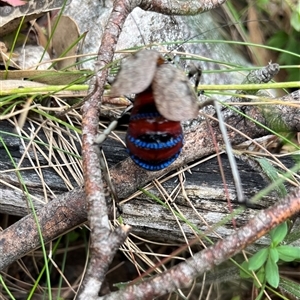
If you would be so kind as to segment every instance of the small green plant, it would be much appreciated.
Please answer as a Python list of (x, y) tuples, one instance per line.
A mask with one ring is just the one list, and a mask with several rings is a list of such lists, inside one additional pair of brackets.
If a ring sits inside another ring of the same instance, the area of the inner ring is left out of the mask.
[[(291, 53), (298, 53), (298, 42), (300, 37), (300, 33), (293, 29), (291, 29), (291, 32), (287, 32), (280, 30), (272, 35), (267, 42), (268, 46), (274, 47), (285, 50), (280, 53), (278, 59), (278, 63), (286, 65), (295, 66), (299, 63), (299, 56)], [(299, 78), (299, 69), (295, 67), (287, 69), (288, 76), (287, 81), (297, 81)]]
[(254, 271), (258, 281), (255, 280), (254, 283), (258, 288), (263, 287), (267, 284), (276, 289), (279, 285), (280, 279), (278, 264), (281, 262), (290, 262), (296, 260), (300, 260), (300, 248), (281, 244), (286, 236), (288, 232), (288, 227), (286, 222), (281, 224), (275, 228), (270, 232), (271, 242), (270, 246), (268, 248), (264, 248), (260, 250), (255, 254), (247, 261), (242, 264), (243, 269), (241, 270), (240, 274), (242, 278), (251, 278), (254, 276), (250, 273)]

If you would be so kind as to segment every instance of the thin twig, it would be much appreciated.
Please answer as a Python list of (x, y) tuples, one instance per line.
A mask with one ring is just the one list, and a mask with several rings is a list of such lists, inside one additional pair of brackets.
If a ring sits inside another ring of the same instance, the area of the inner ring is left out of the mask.
[(109, 71), (104, 67), (111, 62), (113, 57), (118, 38), (121, 32), (121, 29), (130, 11), (129, 6), (127, 1), (119, 0), (114, 2), (114, 6), (103, 35), (101, 45), (98, 52), (97, 61), (95, 68), (96, 74), (90, 88), (93, 92), (89, 98), (84, 104), (82, 109), (83, 115), (82, 125), (83, 139), (82, 151), (83, 159), (83, 169), (85, 184), (86, 200), (88, 204), (88, 218), (91, 230), (91, 259), (79, 295), (78, 299), (94, 299), (98, 294), (100, 288), (103, 282), (107, 271), (116, 251), (126, 238), (129, 230), (129, 226), (122, 226), (113, 231), (111, 230), (109, 222), (108, 213), (99, 159), (99, 148), (94, 141), (97, 134), (99, 119), (99, 109), (104, 90), (104, 86)]

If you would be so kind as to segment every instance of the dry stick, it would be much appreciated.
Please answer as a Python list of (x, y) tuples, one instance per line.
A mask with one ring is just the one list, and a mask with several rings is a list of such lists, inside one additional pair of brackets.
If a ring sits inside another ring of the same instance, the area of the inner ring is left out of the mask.
[[(58, 198), (50, 202), (41, 209), (37, 211), (37, 220), (40, 226), (43, 237), (44, 243), (47, 243), (62, 234), (67, 232), (73, 228), (78, 226), (86, 221), (87, 217), (85, 202), (85, 196), (82, 189), (74, 189), (74, 190), (64, 194)], [(40, 238), (37, 229), (36, 222), (32, 214), (29, 214), (0, 233), (0, 270), (2, 270), (18, 259), (41, 246)]]
[(146, 11), (151, 11), (160, 13), (168, 15), (194, 15), (202, 13), (206, 11), (211, 10), (218, 7), (227, 1), (225, 0), (208, 0), (192, 1), (194, 0), (186, 1), (180, 1), (158, 0), (145, 0), (140, 2), (138, 5), (140, 8)]
[[(54, 239), (86, 221), (86, 204), (84, 190), (77, 188), (72, 191), (61, 195), (47, 204), (37, 212), (38, 217), (45, 243)], [(32, 214), (26, 216), (0, 233), (0, 270), (2, 270), (18, 259), (39, 247), (40, 243), (39, 237)], [(111, 174), (119, 197), (124, 198), (129, 197), (139, 187), (143, 186), (164, 172), (144, 172), (139, 168), (129, 159), (111, 168)], [(186, 163), (193, 161), (209, 154), (214, 153), (215, 149), (212, 143), (210, 143), (211, 137), (206, 125), (206, 122), (202, 122), (194, 132), (185, 134), (185, 141), (186, 145), (177, 161), (168, 168), (166, 172), (171, 171), (181, 166)], [(279, 101), (286, 101), (286, 107), (281, 104), (272, 106), (273, 111), (285, 112), (279, 116), (285, 119), (285, 125), (291, 130), (297, 130), (299, 114), (299, 108), (289, 105), (289, 102), (299, 101), (300, 89), (284, 97), (277, 99)], [(257, 127), (256, 131), (246, 131), (250, 138), (256, 138), (266, 133)], [(229, 137), (232, 144), (235, 145), (243, 141), (237, 134), (233, 135), (231, 133)], [(24, 237), (24, 227), (27, 231)], [(229, 113), (224, 110), (224, 114)], [(225, 122), (230, 121), (225, 118)]]
[[(232, 150), (230, 143), (227, 138), (227, 133), (226, 126), (224, 126), (224, 122), (222, 117), (220, 105), (217, 101), (214, 101), (214, 104), (217, 116), (219, 120), (220, 126), (220, 130), (222, 131), (227, 155), (229, 160), (236, 189), (238, 203), (245, 203), (244, 194), (239, 173), (237, 169), (236, 161), (234, 156)], [(258, 70), (251, 71), (246, 77), (242, 82), (248, 84), (259, 83), (266, 83), (273, 79), (274, 76), (278, 73), (280, 69), (278, 64), (269, 63), (268, 66)], [(257, 94), (258, 90), (250, 91), (250, 94)], [(238, 91), (237, 94), (242, 93), (244, 91)]]
[(192, 257), (163, 273), (159, 275), (152, 277), (148, 280), (139, 284), (131, 285), (124, 289), (99, 298), (97, 300), (132, 299), (141, 299), (145, 300), (161, 296), (181, 288), (186, 288), (191, 285), (194, 279), (200, 275), (218, 265), (233, 256), (264, 235), (276, 226), (296, 214), (300, 212), (300, 190), (299, 188), (284, 199), (280, 200), (277, 204), (267, 209), (260, 212), (243, 227), (227, 238), (220, 240), (214, 245), (196, 254)]
[(82, 107), (83, 117), (82, 123), (83, 141), (82, 149), (83, 161), (83, 170), (85, 185), (86, 200), (88, 204), (88, 218), (91, 230), (91, 259), (82, 285), (78, 295), (78, 299), (93, 299), (97, 297), (100, 288), (105, 278), (105, 275), (113, 259), (114, 255), (120, 246), (125, 240), (129, 232), (129, 226), (120, 226), (114, 231), (111, 230), (108, 216), (108, 210), (105, 198), (105, 194), (103, 185), (99, 159), (100, 149), (94, 142), (97, 133), (99, 120), (99, 109), (104, 90), (104, 86), (108, 73), (107, 65), (111, 62), (114, 54), (118, 38), (121, 32), (121, 29), (130, 11), (129, 7), (126, 1), (118, 0), (114, 2), (112, 11), (102, 38), (101, 45), (98, 52), (97, 61), (95, 67), (96, 75), (92, 84), (95, 84), (94, 91)]

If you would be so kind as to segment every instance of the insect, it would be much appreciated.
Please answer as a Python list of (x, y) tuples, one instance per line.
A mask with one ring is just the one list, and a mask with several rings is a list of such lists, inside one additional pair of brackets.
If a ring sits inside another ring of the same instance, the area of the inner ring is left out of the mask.
[(145, 169), (151, 171), (157, 171), (167, 167), (176, 160), (180, 153), (183, 145), (183, 132), (180, 122), (197, 117), (198, 111), (197, 97), (189, 82), (188, 78), (179, 70), (170, 64), (166, 64), (164, 60), (158, 52), (154, 50), (141, 50), (129, 58), (123, 63), (114, 83), (112, 85), (111, 96), (121, 95), (136, 94), (126, 137), (126, 143), (129, 154), (132, 159), (136, 164)]
[(153, 91), (151, 87), (136, 95), (133, 109), (131, 113), (129, 125), (126, 137), (126, 143), (129, 154), (133, 161), (142, 168), (153, 171), (162, 169), (168, 166), (175, 161), (179, 154), (183, 145), (183, 134), (180, 122), (168, 120), (161, 115), (156, 108)]

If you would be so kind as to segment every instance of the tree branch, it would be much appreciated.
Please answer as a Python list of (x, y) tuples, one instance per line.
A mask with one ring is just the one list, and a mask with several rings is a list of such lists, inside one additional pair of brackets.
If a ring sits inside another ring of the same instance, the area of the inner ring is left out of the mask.
[(218, 7), (227, 1), (225, 0), (207, 0), (195, 1), (191, 0), (185, 1), (180, 1), (158, 0), (151, 1), (145, 0), (136, 1), (138, 6), (142, 9), (146, 11), (151, 11), (161, 13), (167, 15), (195, 15)]
[[(82, 189), (76, 189), (62, 195), (57, 199), (50, 202), (37, 212), (37, 221), (40, 225), (44, 243), (47, 243), (60, 235), (85, 222), (87, 218), (87, 212), (85, 200), (85, 196)], [(0, 260), (0, 270), (2, 270), (18, 259), (41, 246), (40, 238), (37, 230), (36, 221), (34, 218), (33, 214), (29, 214), (2, 232), (0, 234), (0, 251), (1, 255)]]
[(94, 86), (94, 90), (89, 98), (84, 104), (82, 108), (83, 115), (82, 124), (82, 146), (83, 168), (84, 180), (85, 184), (86, 200), (88, 204), (88, 218), (91, 230), (91, 259), (82, 285), (79, 294), (79, 299), (93, 299), (97, 296), (105, 277), (105, 275), (116, 252), (119, 247), (125, 240), (129, 230), (129, 226), (122, 226), (113, 232), (110, 227), (108, 215), (108, 210), (106, 202), (99, 159), (100, 156), (99, 147), (94, 141), (98, 131), (99, 115), (99, 110), (106, 80), (108, 73), (107, 65), (111, 62), (114, 54), (118, 38), (121, 32), (121, 29), (130, 11), (128, 2), (123, 0), (118, 0), (114, 2), (112, 11), (102, 38), (101, 45), (98, 52), (97, 61), (95, 66), (96, 76), (91, 85), (91, 90)]

